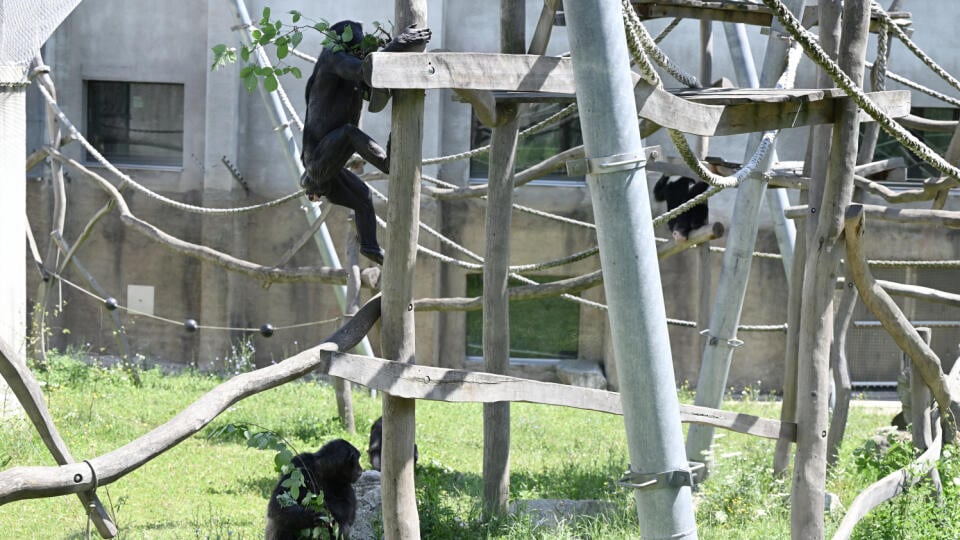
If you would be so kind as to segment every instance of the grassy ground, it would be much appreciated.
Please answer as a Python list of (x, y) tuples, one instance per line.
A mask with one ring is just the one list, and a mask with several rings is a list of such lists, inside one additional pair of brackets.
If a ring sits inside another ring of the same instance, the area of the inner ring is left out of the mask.
[[(613, 503), (618, 512), (605, 518), (573, 518), (556, 530), (537, 529), (523, 518), (507, 518), (487, 524), (479, 521), (482, 453), (481, 406), (421, 401), (417, 407), (417, 439), (421, 457), (416, 473), (422, 537), (431, 539), (518, 538), (639, 538), (633, 495), (616, 484), (628, 462), (622, 418), (611, 415), (517, 403), (512, 408), (511, 499), (600, 499)], [(371, 421), (380, 415), (379, 401), (361, 391), (354, 394), (357, 435), (346, 434), (338, 424), (332, 387), (318, 382), (297, 382), (254, 396), (232, 407), (204, 430), (118, 481), (97, 491), (112, 512), (124, 539), (262, 538), (266, 501), (276, 480), (272, 452), (249, 448), (240, 440), (211, 439), (207, 435), (227, 424), (254, 424), (280, 433), (300, 451), (314, 450), (331, 438), (344, 437), (363, 450)], [(219, 377), (194, 373), (166, 377), (155, 371), (143, 372), (143, 388), (135, 388), (120, 370), (90, 367), (61, 356), (47, 373), (39, 375), (58, 428), (77, 459), (103, 454), (142, 435), (221, 382)], [(699, 538), (789, 538), (788, 482), (771, 474), (773, 442), (719, 430), (714, 452), (719, 462), (696, 495)], [(920, 490), (864, 526), (863, 538), (952, 538), (958, 526), (934, 522), (937, 515), (958, 515), (958, 459), (952, 458), (941, 471), (949, 490), (939, 507)], [(0, 507), (0, 539), (85, 538), (88, 525), (75, 496), (12, 502)], [(839, 465), (831, 471), (828, 487), (846, 506), (862, 488), (900, 460), (909, 459), (909, 448), (894, 458), (874, 458), (859, 450), (870, 431), (889, 422), (890, 414), (854, 408)], [(0, 467), (54, 464), (33, 429), (23, 420), (0, 421)], [(778, 404), (747, 393), (724, 407), (776, 419)], [(842, 513), (827, 516), (828, 531), (833, 531)]]

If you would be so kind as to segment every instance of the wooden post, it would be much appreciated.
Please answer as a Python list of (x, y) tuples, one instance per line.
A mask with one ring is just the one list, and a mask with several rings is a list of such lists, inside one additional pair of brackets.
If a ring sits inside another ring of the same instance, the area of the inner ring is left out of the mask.
[[(517, 109), (516, 105), (497, 105), (497, 118), (510, 118), (506, 123), (493, 129), (487, 205), (485, 220), (486, 242), (483, 278), (483, 351), (485, 372), (507, 374), (510, 358), (509, 301), (507, 296), (510, 252), (510, 229), (511, 223), (513, 170), (518, 131)], [(483, 508), (484, 520), (507, 512), (509, 499), (510, 402), (484, 404), (483, 420), (484, 430), (483, 474)]]
[[(815, 219), (808, 219), (804, 222), (805, 232), (797, 237), (788, 308), (788, 332), (786, 344), (783, 398), (781, 412), (781, 421), (795, 422), (797, 406), (797, 378), (803, 284), (803, 268), (806, 258), (808, 241), (816, 227)], [(830, 149), (832, 125), (817, 125), (810, 128), (805, 170), (813, 180), (809, 189), (801, 194), (801, 201), (805, 196), (811, 208), (819, 209), (823, 184), (825, 180), (827, 159)], [(822, 15), (819, 27), (820, 44), (832, 59), (836, 59), (838, 53), (842, 4), (840, 0), (820, 0), (817, 11)], [(791, 442), (781, 440), (776, 443), (773, 471), (778, 474), (784, 473), (789, 466)], [(823, 88), (835, 86), (828, 75), (820, 70), (818, 77), (818, 87)]]
[[(708, 344), (708, 338), (707, 332), (711, 308), (712, 290), (712, 270), (709, 243), (703, 243), (697, 249), (697, 254), (699, 266), (698, 279), (699, 291), (697, 319), (701, 333), (699, 350), (704, 350)], [(701, 58), (699, 79), (702, 86), (708, 87), (712, 78), (713, 43), (712, 19), (701, 19), (700, 24)], [(709, 137), (699, 135), (696, 139), (696, 153), (701, 160), (707, 157), (709, 145)]]
[[(497, 105), (496, 114), (499, 124), (493, 128), (487, 203), (485, 219), (486, 240), (483, 277), (483, 350), (485, 371), (505, 375), (509, 367), (510, 353), (509, 306), (507, 294), (510, 256), (510, 237), (514, 167), (519, 128), (518, 108), (515, 104)], [(484, 442), (483, 461), (483, 519), (507, 512), (509, 500), (510, 424), (510, 402), (498, 402), (483, 405)], [(525, 24), (525, 2), (518, 0), (501, 0), (500, 16), (501, 36), (501, 49), (503, 53), (522, 54), (525, 50), (524, 28)]]
[[(412, 300), (418, 236), (423, 126), (424, 90), (394, 90), (392, 94), (392, 143), (389, 190), (387, 247), (383, 270), (383, 290), (381, 336), (383, 358), (415, 364), (415, 324)], [(420, 539), (419, 518), (416, 503), (414, 474), (415, 400), (392, 397), (385, 393), (383, 397), (383, 433), (381, 482), (384, 537), (389, 540)], [(427, 20), (427, 0), (396, 0), (394, 17), (398, 29), (414, 24), (425, 28)]]
[(834, 329), (834, 339), (831, 347), (830, 362), (833, 375), (835, 394), (833, 413), (830, 422), (827, 445), (827, 465), (834, 465), (839, 455), (839, 447), (844, 435), (848, 416), (852, 387), (846, 353), (846, 337), (858, 298), (858, 293), (851, 276), (848, 274), (846, 284), (836, 311)]
[[(859, 117), (856, 105), (846, 101), (839, 110), (834, 129), (831, 154), (814, 241), (809, 242), (803, 276), (803, 305), (801, 309), (797, 413), (798, 435), (794, 466), (791, 506), (791, 534), (792, 538), (817, 539), (824, 537), (824, 513), (829, 387), (829, 357), (833, 331), (835, 283), (840, 259), (844, 251), (841, 235), (843, 231), (844, 212), (852, 197), (859, 131)], [(865, 0), (847, 0), (844, 4), (840, 50), (845, 52), (840, 58), (840, 66), (857, 84), (861, 84), (869, 25), (870, 2)]]
[[(352, 317), (358, 310), (360, 306), (360, 298), (361, 284), (359, 260), (359, 249), (357, 237), (351, 226), (346, 235), (347, 286), (345, 300), (344, 312), (347, 317)], [(352, 435), (356, 432), (355, 420), (352, 396), (352, 383), (348, 380), (334, 377), (333, 379), (339, 419), (342, 426)], [(351, 218), (355, 220), (355, 215)]]

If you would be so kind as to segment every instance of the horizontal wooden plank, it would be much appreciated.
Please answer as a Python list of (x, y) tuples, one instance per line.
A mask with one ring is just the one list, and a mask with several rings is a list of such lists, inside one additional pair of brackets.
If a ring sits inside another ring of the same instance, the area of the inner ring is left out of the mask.
[[(373, 53), (364, 61), (364, 74), (369, 85), (376, 88), (422, 89), (454, 88), (477, 104), (488, 121), (495, 121), (490, 112), (489, 96), (478, 92), (493, 91), (496, 101), (573, 100), (575, 91), (572, 63), (569, 58), (543, 56), (484, 53), (429, 52), (425, 53)], [(716, 136), (804, 126), (832, 122), (838, 100), (848, 99), (840, 89), (800, 89), (792, 90), (719, 88), (666, 90), (639, 82), (636, 88), (638, 115), (649, 122), (695, 135)], [(869, 97), (885, 112), (894, 117), (909, 115), (910, 95), (908, 91), (870, 92)], [(862, 121), (871, 121), (864, 113)]]
[[(751, 4), (738, 0), (633, 0), (632, 3), (640, 19), (673, 18), (677, 17), (731, 23), (741, 23), (757, 26), (770, 27), (773, 18), (769, 8), (761, 4)], [(816, 5), (806, 5), (801, 18), (804, 26), (808, 28), (816, 24), (818, 17), (818, 9)], [(913, 22), (909, 12), (889, 12), (895, 24), (908, 31)], [(878, 14), (871, 13), (870, 32), (875, 33), (880, 30)]]
[[(787, 94), (779, 90), (769, 90), (765, 91), (756, 89), (755, 100), (726, 105), (714, 135), (718, 136), (739, 134), (776, 129), (782, 129), (829, 123), (833, 123), (838, 103), (849, 98), (837, 90), (815, 90), (807, 94)], [(897, 118), (909, 114), (910, 104), (909, 91), (899, 91), (869, 92), (868, 96), (880, 110), (892, 117)], [(696, 102), (713, 104), (719, 100), (714, 96), (686, 95), (687, 99)], [(860, 122), (871, 122), (872, 118), (861, 111)]]
[(415, 53), (386, 53), (378, 52), (367, 56), (364, 62), (364, 76), (367, 83), (375, 88), (410, 89), (428, 89), (457, 88), (471, 90), (499, 90), (557, 92), (572, 93), (574, 88), (573, 72), (570, 58), (533, 55), (513, 55), (489, 53), (435, 52)]
[[(470, 402), (491, 403), (501, 401), (514, 401), (564, 406), (619, 415), (623, 414), (619, 393), (554, 383), (543, 382), (481, 372), (458, 370), (402, 363), (344, 353), (330, 353), (327, 373), (397, 397), (452, 402)], [(796, 425), (749, 415), (690, 405), (680, 405), (680, 413), (682, 422), (704, 424), (771, 439), (786, 438), (792, 441), (796, 440)]]

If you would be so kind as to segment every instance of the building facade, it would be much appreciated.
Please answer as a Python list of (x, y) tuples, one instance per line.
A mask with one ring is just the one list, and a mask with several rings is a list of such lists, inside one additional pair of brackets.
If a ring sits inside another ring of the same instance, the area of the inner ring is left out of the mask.
[[(134, 181), (165, 197), (196, 206), (226, 208), (261, 204), (294, 192), (299, 186), (263, 93), (244, 90), (238, 64), (211, 71), (212, 46), (240, 44), (234, 0), (171, 0), (164, 3), (84, 0), (47, 42), (43, 53), (57, 87), (59, 105), (90, 142)], [(317, 283), (265, 284), (163, 247), (123, 223), (115, 210), (98, 222), (75, 256), (107, 295), (144, 316), (122, 311), (123, 330), (137, 359), (230, 370), (236, 367), (238, 355), (259, 365), (276, 362), (319, 342), (343, 321), (333, 286)], [(171, 235), (264, 265), (275, 265), (308, 229), (303, 200), (229, 217), (184, 212), (129, 188), (125, 193), (132, 213)], [(560, 300), (517, 304), (511, 323), (515, 373), (556, 382), (562, 362), (581, 361), (600, 367), (615, 390), (616, 378), (604, 311), (588, 305)], [(57, 286), (46, 302), (50, 344), (59, 348), (79, 347), (96, 356), (117, 356), (115, 328), (104, 303), (79, 290), (93, 290), (74, 266), (62, 272), (72, 285)], [(479, 369), (479, 313), (421, 311), (417, 315), (417, 363)], [(463, 0), (429, 1), (430, 47), (458, 51), (496, 52), (499, 47), (499, 13), (495, 4), (481, 9)], [(592, 229), (519, 211), (514, 214), (511, 262), (518, 265), (549, 261), (597, 245)], [(453, 155), (483, 144), (488, 134), (472, 117), (470, 108), (445, 90), (426, 92), (424, 158)], [(876, 224), (869, 224), (870, 257), (878, 259), (959, 259), (956, 231)], [(730, 385), (780, 389), (785, 342), (784, 332), (743, 332), (730, 374)], [(786, 322), (787, 288), (784, 267), (778, 259), (758, 258), (753, 261), (741, 324), (774, 325)], [(583, 180), (556, 173), (516, 190), (514, 203), (585, 222), (592, 222), (590, 195)], [(475, 254), (484, 253), (483, 199), (439, 202), (425, 194), (420, 219)], [(694, 249), (660, 263), (668, 317), (688, 321), (700, 319), (700, 255)], [(393, 10), (382, 12), (382, 2), (256, 1), (246, 3), (254, 21), (268, 4), (275, 16), (297, 9), (313, 19), (379, 21), (389, 28)], [(887, 381), (895, 377), (900, 357), (891, 341), (870, 327), (853, 332), (849, 352), (856, 381)], [(416, 297), (475, 296), (483, 288), (478, 271), (444, 264), (423, 254), (416, 269)], [(77, 172), (68, 171), (66, 240), (72, 244), (107, 200), (102, 191)], [(27, 172), (28, 218), (44, 254), (53, 225), (53, 197), (48, 165)], [(930, 8), (914, 12), (914, 39), (955, 74), (957, 59), (937, 52), (951, 50), (957, 33), (945, 32)], [(679, 325), (669, 328), (677, 380), (696, 383), (701, 354), (699, 329)], [(528, 165), (578, 142), (575, 119), (521, 143), (521, 162)], [(662, 44), (667, 53), (691, 73), (699, 70), (698, 22), (685, 20)], [(460, 187), (485, 180), (485, 161), (479, 158), (426, 166), (424, 173)], [(879, 277), (957, 290), (950, 270), (878, 269)], [(947, 93), (948, 89), (901, 47), (894, 46), (890, 69)], [(28, 96), (28, 153), (45, 143), (44, 101), (34, 89)], [(304, 78), (283, 77), (281, 81), (296, 112), (304, 114), (303, 90), (311, 64), (289, 56), (283, 62), (304, 71)], [(334, 208), (326, 222), (341, 261), (353, 228), (344, 209)], [(781, 161), (803, 159), (808, 129), (785, 130), (777, 147)], [(720, 24), (715, 24), (713, 77), (735, 79)], [(598, 257), (527, 276), (545, 282), (597, 270)], [(746, 136), (715, 138), (708, 153), (738, 162), (745, 154)], [(711, 220), (731, 225), (736, 192), (730, 189), (711, 200)], [(364, 112), (362, 128), (385, 145), (389, 134), (389, 109), (376, 114)], [(934, 348), (949, 365), (956, 354), (957, 330), (934, 329)], [(948, 307), (907, 304), (915, 319), (957, 320)], [(118, 180), (75, 142), (63, 151), (116, 184)], [(763, 213), (756, 250), (775, 254), (778, 248), (769, 214)], [(296, 253), (287, 265), (308, 266), (325, 264), (312, 242)], [(912, 104), (955, 119), (956, 110), (919, 94)], [(756, 63), (759, 67), (766, 37), (755, 27), (748, 31)], [(556, 26), (547, 54), (567, 52), (565, 28)], [(529, 126), (555, 110), (547, 106), (525, 108), (522, 121)], [(28, 260), (28, 303), (34, 309), (40, 279)], [(469, 260), (422, 230), (422, 245)], [(321, 36), (308, 31), (299, 48), (310, 55), (319, 53)], [(539, 16), (541, 3), (530, 0), (527, 11), (528, 40)], [(665, 135), (656, 134), (644, 144), (660, 145), (667, 156), (677, 153)], [(813, 69), (807, 62), (801, 69), (797, 87), (812, 87)], [(715, 288), (723, 257), (715, 251), (708, 257)], [(603, 303), (602, 286), (579, 294), (588, 301)], [(277, 329), (269, 338), (256, 331), (266, 323)], [(370, 185), (386, 194), (386, 180), (372, 180)], [(192, 333), (183, 322), (194, 319), (200, 328)], [(653, 34), (669, 21), (650, 21)], [(370, 335), (374, 353), (379, 353), (377, 332)], [(378, 215), (386, 217), (386, 204), (378, 200)], [(855, 319), (873, 319), (860, 307)], [(666, 209), (652, 201), (655, 216)], [(659, 175), (648, 174), (651, 188)]]

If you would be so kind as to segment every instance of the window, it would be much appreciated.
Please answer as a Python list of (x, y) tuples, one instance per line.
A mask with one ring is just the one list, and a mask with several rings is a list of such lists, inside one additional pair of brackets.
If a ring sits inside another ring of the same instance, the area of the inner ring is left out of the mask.
[[(183, 137), (184, 88), (182, 84), (140, 83), (105, 81), (86, 81), (86, 88), (86, 136), (93, 146), (111, 162), (126, 165), (169, 166), (182, 167)], [(93, 158), (87, 154), (88, 161)]]
[[(582, 139), (578, 116), (574, 114), (566, 117), (560, 121), (533, 135), (519, 139), (514, 171), (519, 172), (572, 147), (582, 144)], [(552, 103), (532, 103), (520, 107), (520, 127), (521, 131), (546, 119), (563, 109), (568, 104)], [(491, 144), (491, 128), (481, 124), (473, 114), (471, 136), (471, 148), (476, 148)], [(489, 170), (489, 152), (470, 159), (470, 177), (475, 178), (487, 178)], [(565, 171), (559, 169), (543, 177), (544, 179), (561, 180), (581, 180), (566, 176)]]
[[(509, 315), (510, 319), (510, 355), (513, 360), (532, 359), (574, 359), (578, 358), (580, 313), (579, 304), (557, 297), (550, 297), (541, 299), (511, 302)], [(468, 356), (482, 356), (482, 323), (483, 315), (481, 311), (467, 311), (466, 350)], [(467, 297), (482, 295), (482, 274), (472, 274), (467, 277)], [(539, 283), (555, 281), (560, 277), (533, 277)], [(511, 280), (511, 286), (520, 284)]]
[[(915, 181), (922, 180), (928, 177), (936, 177), (941, 175), (931, 166), (921, 160), (887, 133), (881, 130), (879, 135), (874, 159), (884, 159), (894, 157), (903, 157), (907, 164), (907, 179)], [(920, 140), (934, 151), (941, 155), (946, 152), (952, 135), (952, 131), (928, 132), (910, 129), (910, 131)], [(960, 119), (960, 109), (949, 107), (912, 107), (911, 114), (932, 120), (939, 120), (954, 121)]]

